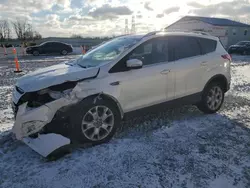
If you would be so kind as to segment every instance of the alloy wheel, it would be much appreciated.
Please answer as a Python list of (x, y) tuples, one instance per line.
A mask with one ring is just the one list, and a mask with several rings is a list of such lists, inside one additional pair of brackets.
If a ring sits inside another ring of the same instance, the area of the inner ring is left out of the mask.
[(92, 141), (98, 141), (103, 139), (107, 137), (111, 132), (114, 126), (114, 115), (113, 113), (108, 107), (104, 106), (95, 106), (89, 110), (84, 116), (82, 122), (82, 127), (81, 125), (82, 132), (86, 138)]
[(62, 52), (62, 55), (66, 55), (67, 53), (66, 49), (65, 51), (64, 49)]
[(219, 108), (222, 102), (223, 98), (223, 92), (221, 88), (217, 86), (215, 86), (211, 88), (208, 94), (207, 99), (207, 103), (208, 107), (212, 110), (215, 110)]

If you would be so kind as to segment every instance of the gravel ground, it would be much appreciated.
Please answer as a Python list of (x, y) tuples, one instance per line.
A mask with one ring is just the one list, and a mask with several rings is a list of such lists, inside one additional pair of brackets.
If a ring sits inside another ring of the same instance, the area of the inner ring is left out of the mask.
[(44, 56), (38, 58), (28, 57), (20, 60), (23, 73), (18, 75), (13, 72), (14, 68), (11, 60), (0, 59), (0, 173), (0, 188), (24, 188), (28, 187), (45, 188), (70, 188), (96, 187), (114, 188), (118, 187), (127, 188), (141, 187), (192, 188), (250, 188), (250, 61), (250, 57), (233, 56), (234, 61), (232, 65), (232, 79), (231, 90), (226, 94), (224, 107), (217, 114), (204, 115), (191, 105), (154, 113), (131, 119), (122, 123), (120, 129), (113, 140), (109, 143), (93, 147), (76, 149), (70, 154), (56, 161), (48, 162), (24, 144), (12, 139), (10, 135), (10, 130), (13, 124), (13, 116), (10, 105), (12, 88), (17, 78), (21, 75), (38, 68), (44, 67), (70, 59), (76, 56), (57, 57), (53, 56), (48, 57)]

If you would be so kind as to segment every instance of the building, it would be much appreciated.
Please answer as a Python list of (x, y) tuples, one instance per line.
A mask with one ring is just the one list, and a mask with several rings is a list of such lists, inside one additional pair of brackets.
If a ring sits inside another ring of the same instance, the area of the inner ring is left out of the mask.
[(176, 22), (165, 28), (166, 31), (196, 31), (205, 32), (211, 34), (211, 35), (219, 37), (222, 43), (226, 48), (233, 44), (237, 43), (237, 42), (246, 40), (250, 40), (250, 25), (234, 21), (228, 19), (220, 18), (203, 17), (191, 16), (185, 16)]

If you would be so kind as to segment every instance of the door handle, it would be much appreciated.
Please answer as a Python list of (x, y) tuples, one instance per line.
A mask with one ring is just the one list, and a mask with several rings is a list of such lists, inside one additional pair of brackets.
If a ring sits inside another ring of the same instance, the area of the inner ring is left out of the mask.
[(203, 63), (202, 61), (200, 65), (202, 66), (206, 66), (207, 65), (207, 61), (203, 61)]
[(161, 74), (167, 74), (171, 71), (168, 69), (164, 69), (166, 70), (161, 71)]

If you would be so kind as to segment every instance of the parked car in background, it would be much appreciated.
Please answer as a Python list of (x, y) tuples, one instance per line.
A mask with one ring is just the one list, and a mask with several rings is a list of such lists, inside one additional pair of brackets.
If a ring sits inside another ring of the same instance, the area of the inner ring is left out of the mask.
[(120, 124), (121, 120), (130, 113), (152, 107), (160, 109), (159, 105), (171, 107), (175, 105), (182, 105), (191, 104), (195, 105), (203, 112), (209, 114), (217, 112), (222, 106), (224, 99), (224, 94), (229, 90), (231, 77), (230, 72), (231, 57), (225, 50), (217, 37), (193, 33), (183, 33), (179, 32), (165, 33), (152, 32), (146, 35), (135, 35), (119, 37), (105, 43), (74, 60), (41, 69), (26, 75), (18, 80), (13, 91), (13, 108), (16, 120), (13, 129), (17, 139), (21, 140), (45, 157), (55, 150), (71, 143), (86, 143), (99, 144), (107, 142), (112, 138)]
[(5, 43), (7, 44), (1, 44), (0, 47), (10, 48), (14, 46), (11, 44)]
[(38, 56), (40, 54), (52, 54), (59, 53), (63, 55), (67, 55), (69, 53), (73, 52), (73, 48), (72, 45), (60, 42), (48, 41), (50, 42), (45, 42), (37, 46), (33, 46), (26, 48), (26, 53), (29, 54), (33, 54), (34, 56)]
[(229, 47), (228, 52), (230, 54), (237, 54), (246, 55), (250, 54), (250, 41), (241, 41), (234, 45), (232, 45)]

